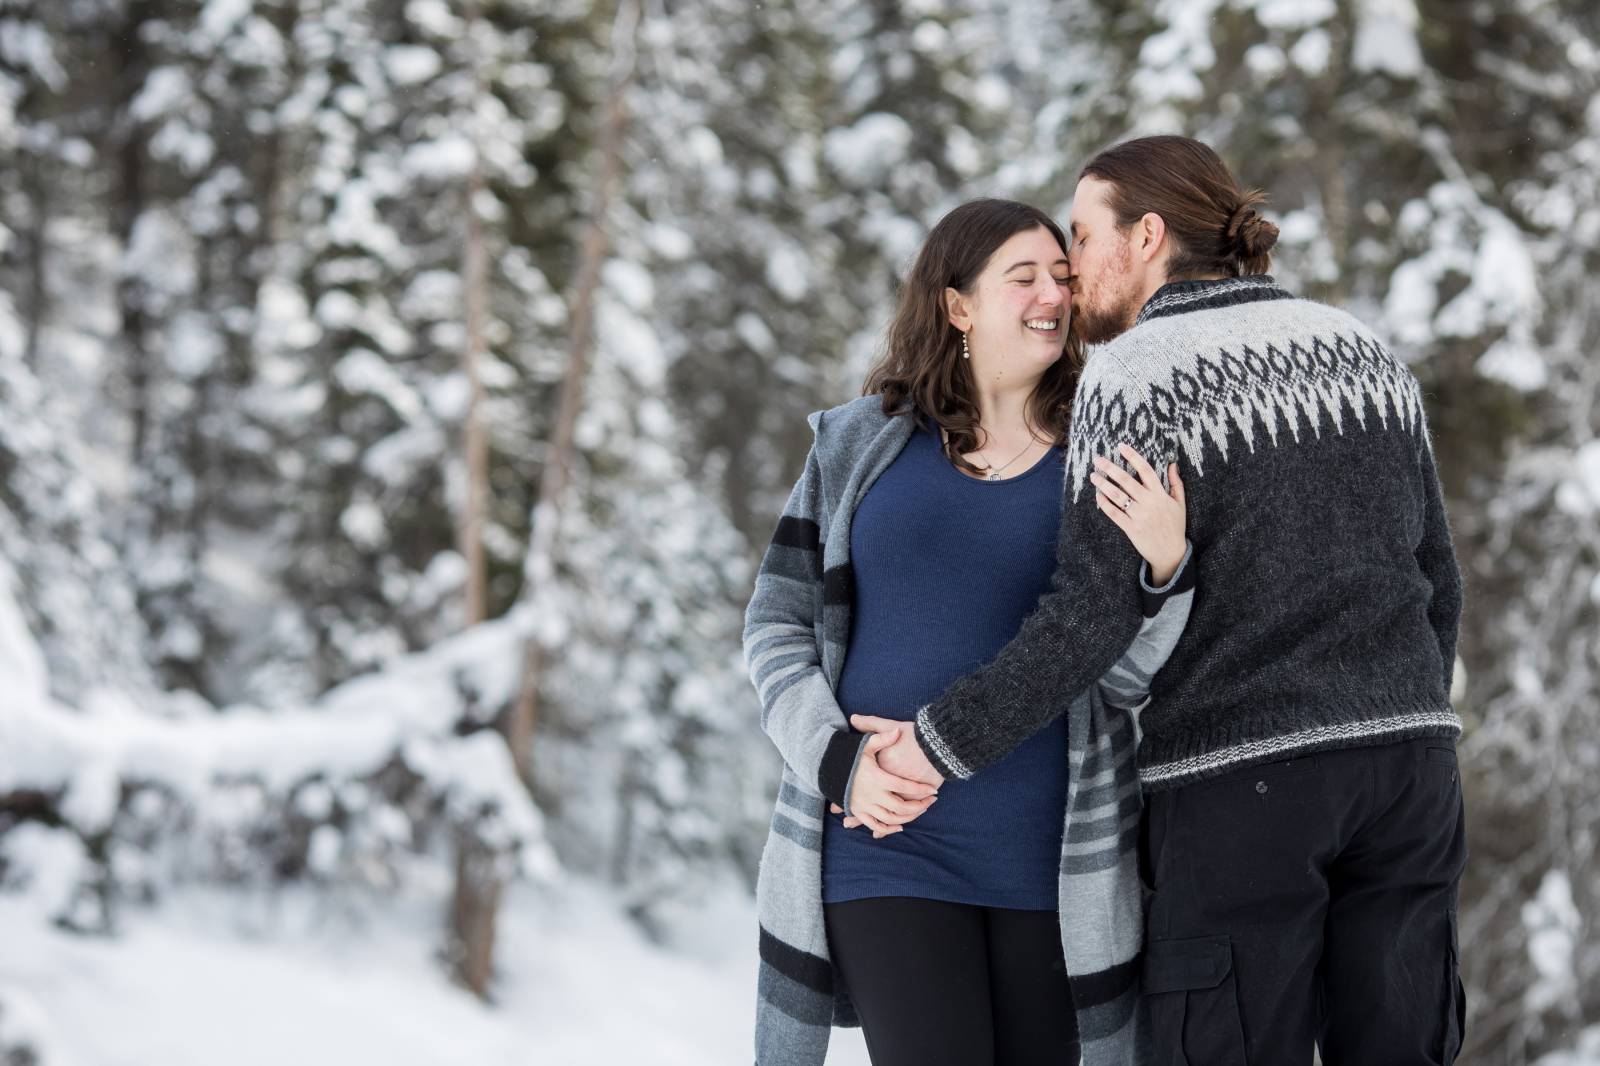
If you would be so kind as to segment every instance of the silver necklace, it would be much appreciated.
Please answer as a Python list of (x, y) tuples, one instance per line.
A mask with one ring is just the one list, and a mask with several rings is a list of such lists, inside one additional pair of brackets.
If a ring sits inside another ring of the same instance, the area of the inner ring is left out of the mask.
[(992, 481), (1001, 480), (1000, 476), (1003, 471), (1013, 464), (1031, 449), (1037, 441), (1031, 438), (1023, 449), (1004, 464), (998, 467), (986, 467), (986, 480)]
[[(1030, 441), (1018, 453), (1005, 463), (998, 467), (984, 466), (984, 479), (990, 481), (1000, 480), (1002, 472), (1013, 464), (1031, 449), (1038, 442), (1038, 438), (1030, 437)], [(948, 441), (948, 434), (941, 428), (941, 436), (942, 440)]]

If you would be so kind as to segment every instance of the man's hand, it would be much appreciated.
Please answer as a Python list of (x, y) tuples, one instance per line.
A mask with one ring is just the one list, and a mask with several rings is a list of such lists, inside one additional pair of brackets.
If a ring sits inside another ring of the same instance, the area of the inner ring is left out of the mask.
[(860, 732), (883, 733), (898, 731), (899, 735), (893, 743), (876, 752), (877, 763), (883, 769), (896, 776), (925, 783), (936, 789), (944, 784), (945, 779), (928, 759), (915, 738), (915, 731), (913, 725), (879, 717), (853, 714), (850, 718), (852, 726)]

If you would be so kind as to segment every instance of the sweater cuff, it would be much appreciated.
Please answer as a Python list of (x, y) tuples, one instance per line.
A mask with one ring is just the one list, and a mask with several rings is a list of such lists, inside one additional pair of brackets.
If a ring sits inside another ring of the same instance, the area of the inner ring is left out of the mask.
[(1193, 550), (1192, 542), (1186, 540), (1186, 551), (1175, 573), (1165, 584), (1159, 587), (1153, 586), (1148, 561), (1142, 561), (1139, 574), (1140, 593), (1143, 613), (1146, 618), (1153, 618), (1159, 613), (1166, 600), (1173, 596), (1192, 590), (1196, 583), (1195, 568), (1192, 564)]
[(858, 736), (860, 742), (856, 748), (856, 753), (853, 759), (849, 775), (844, 787), (843, 798), (837, 802), (843, 809), (845, 816), (852, 816), (854, 813), (849, 802), (849, 798), (852, 794), (854, 780), (866, 750), (866, 742), (872, 734), (868, 733), (863, 733)]
[(930, 705), (920, 709), (916, 715), (914, 733), (919, 746), (938, 772), (947, 780), (963, 780), (973, 776), (973, 771), (959, 760), (934, 729), (927, 713)]
[(848, 809), (848, 791), (853, 778), (860, 751), (867, 735), (840, 729), (831, 737), (821, 760), (818, 772), (818, 787), (823, 796), (832, 802)]

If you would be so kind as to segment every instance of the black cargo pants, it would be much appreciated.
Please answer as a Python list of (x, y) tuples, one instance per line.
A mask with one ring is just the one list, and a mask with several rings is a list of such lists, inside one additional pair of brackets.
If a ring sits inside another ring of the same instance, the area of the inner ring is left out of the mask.
[(1457, 894), (1466, 856), (1461, 789), (1451, 740), (1418, 739), (1380, 746), (1335, 750), (1230, 772), (1222, 777), (1148, 795), (1140, 860), (1149, 889), (1143, 981), (1159, 1066), (1309, 1066), (1315, 1041), (1324, 1066), (1415, 1066), (1453, 1063), (1461, 1043), (1465, 999), (1458, 979)]

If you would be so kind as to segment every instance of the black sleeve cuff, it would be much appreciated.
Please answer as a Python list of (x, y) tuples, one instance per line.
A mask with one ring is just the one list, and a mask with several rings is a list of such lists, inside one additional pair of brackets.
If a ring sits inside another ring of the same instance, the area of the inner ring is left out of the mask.
[(849, 783), (860, 747), (866, 735), (846, 730), (839, 730), (829, 741), (818, 770), (818, 788), (824, 797), (842, 807), (846, 806)]
[(1192, 590), (1196, 583), (1196, 568), (1193, 562), (1194, 550), (1192, 542), (1186, 542), (1185, 554), (1172, 578), (1160, 588), (1152, 587), (1148, 562), (1141, 562), (1139, 581), (1143, 617), (1152, 618), (1158, 614), (1168, 598)]

